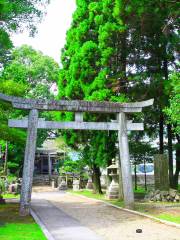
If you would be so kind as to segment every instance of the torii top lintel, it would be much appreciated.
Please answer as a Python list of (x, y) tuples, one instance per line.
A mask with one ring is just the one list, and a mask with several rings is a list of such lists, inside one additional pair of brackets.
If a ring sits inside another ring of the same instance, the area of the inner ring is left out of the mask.
[(10, 96), (0, 93), (0, 100), (3, 100), (7, 102), (10, 102), (14, 108), (21, 109), (25, 109), (29, 110), (34, 109), (48, 111), (61, 111), (76, 112), (80, 112), (113, 113), (117, 113), (124, 112), (126, 113), (141, 112), (143, 107), (150, 106), (153, 104), (154, 99), (151, 99), (146, 101), (130, 103), (124, 103), (106, 102), (108, 101), (100, 102), (91, 101), (75, 100), (70, 101), (66, 100), (62, 100), (56, 101), (57, 100), (26, 99), (18, 97)]

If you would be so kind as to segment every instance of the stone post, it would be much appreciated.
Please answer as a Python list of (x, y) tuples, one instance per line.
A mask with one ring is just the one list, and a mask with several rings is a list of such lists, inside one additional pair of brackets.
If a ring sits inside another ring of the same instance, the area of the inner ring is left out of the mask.
[(130, 163), (129, 150), (128, 142), (127, 129), (126, 125), (127, 123), (125, 113), (121, 112), (123, 113), (119, 113), (118, 119), (119, 121), (119, 125), (118, 136), (119, 144), (120, 162), (122, 175), (123, 191), (125, 207), (130, 208), (134, 208), (134, 197), (132, 180), (131, 167)]
[(52, 170), (52, 165), (50, 153), (48, 153), (48, 168), (49, 180), (51, 180)]
[(78, 179), (73, 179), (73, 191), (79, 191), (80, 189), (80, 180)]
[(55, 179), (52, 179), (51, 184), (53, 190), (55, 187)]
[(154, 157), (154, 171), (155, 189), (158, 190), (165, 191), (169, 189), (169, 184), (168, 167), (168, 157), (166, 155), (160, 154), (156, 154)]
[(36, 145), (37, 134), (38, 118), (38, 110), (34, 109), (32, 109), (29, 114), (28, 123), (28, 128), (26, 144), (24, 161), (23, 172), (22, 186), (21, 190), (20, 207), (20, 214), (21, 216), (25, 216), (29, 214), (31, 197), (32, 188), (33, 174), (34, 168), (34, 164)]

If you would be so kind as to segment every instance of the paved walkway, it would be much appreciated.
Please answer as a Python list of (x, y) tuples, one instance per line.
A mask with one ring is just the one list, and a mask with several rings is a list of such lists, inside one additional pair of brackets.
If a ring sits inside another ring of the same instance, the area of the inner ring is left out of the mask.
[(93, 231), (88, 228), (84, 226), (77, 220), (70, 216), (60, 209), (55, 206), (50, 202), (46, 200), (42, 199), (36, 199), (36, 197), (35, 196), (32, 202), (32, 208), (33, 210), (48, 230), (54, 239), (55, 240), (102, 240), (102, 238), (98, 237)]
[[(150, 219), (143, 217), (117, 209), (95, 200), (83, 198), (78, 196), (74, 196), (67, 194), (63, 194), (59, 192), (44, 192), (40, 193), (33, 193), (33, 208), (39, 216), (48, 229), (57, 240), (97, 240), (101, 239), (106, 240), (157, 240), (180, 240), (180, 229), (156, 222), (155, 222)], [(142, 228), (142, 233), (136, 233), (136, 229)]]

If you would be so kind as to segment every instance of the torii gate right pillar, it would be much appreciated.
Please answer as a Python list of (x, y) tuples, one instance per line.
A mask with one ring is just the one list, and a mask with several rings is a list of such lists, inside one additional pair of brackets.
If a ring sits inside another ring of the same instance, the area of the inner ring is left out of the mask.
[(123, 190), (125, 207), (132, 209), (134, 208), (134, 197), (132, 180), (131, 167), (130, 163), (129, 150), (128, 140), (127, 131), (127, 123), (126, 116), (124, 112), (118, 114), (119, 126), (118, 135), (119, 147), (120, 161), (122, 174), (122, 178)]

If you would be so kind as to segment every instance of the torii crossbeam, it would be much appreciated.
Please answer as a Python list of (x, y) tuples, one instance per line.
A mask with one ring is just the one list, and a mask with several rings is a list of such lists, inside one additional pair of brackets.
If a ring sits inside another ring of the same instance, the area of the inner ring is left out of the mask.
[[(91, 130), (111, 130), (118, 131), (120, 162), (122, 174), (123, 190), (125, 206), (128, 208), (132, 208), (134, 204), (134, 198), (129, 153), (127, 131), (136, 130), (143, 130), (143, 123), (133, 123), (126, 119), (126, 113), (132, 113), (141, 112), (143, 107), (151, 106), (154, 100), (152, 99), (142, 102), (128, 103), (100, 102), (76, 100), (70, 101), (63, 100), (59, 101), (51, 100), (44, 100), (26, 99), (12, 96), (8, 96), (0, 93), (0, 99), (5, 101), (11, 103), (14, 108), (30, 110), (28, 119), (14, 120), (9, 120), (9, 127), (26, 128), (28, 129), (24, 161), (23, 175), (20, 204), (20, 214), (25, 215), (29, 214), (31, 198), (32, 185), (34, 166), (34, 162), (36, 146), (37, 130), (38, 128), (49, 129), (68, 129)], [(43, 111), (56, 111), (75, 112), (75, 121), (67, 122), (62, 122), (46, 121), (43, 119), (38, 118), (38, 110)], [(83, 122), (83, 112), (103, 113), (116, 114), (117, 118), (112, 122)]]

